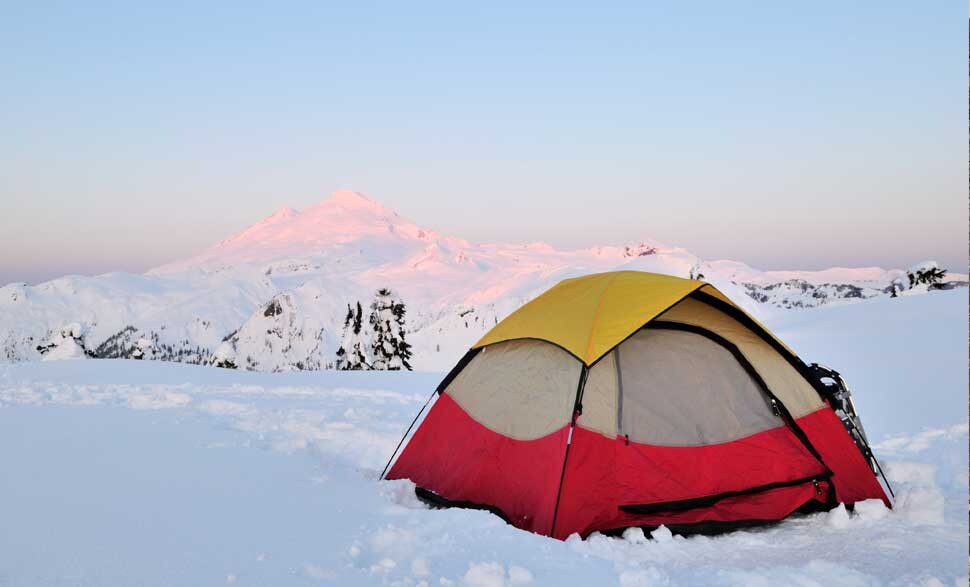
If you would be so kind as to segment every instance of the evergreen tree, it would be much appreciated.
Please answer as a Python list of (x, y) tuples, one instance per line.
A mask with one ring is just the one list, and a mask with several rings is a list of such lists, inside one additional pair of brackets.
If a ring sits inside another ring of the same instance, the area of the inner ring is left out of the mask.
[(364, 341), (361, 333), (363, 324), (362, 315), (362, 308), (358, 300), (356, 304), (356, 311), (349, 303), (343, 330), (341, 345), (337, 351), (335, 366), (337, 370), (365, 370), (370, 368), (364, 350)]
[(371, 306), (370, 323), (372, 331), (371, 338), (371, 352), (373, 359), (372, 368), (380, 370), (391, 370), (412, 369), (409, 360), (411, 356), (411, 346), (406, 341), (404, 321), (406, 312), (405, 305), (400, 301), (395, 299), (390, 289), (382, 288), (376, 292), (374, 301)]
[(336, 353), (335, 369), (340, 370), (346, 370), (346, 358), (348, 354), (346, 349), (344, 347), (348, 340), (348, 335), (354, 315), (354, 313), (349, 304), (347, 306), (347, 314), (344, 321), (341, 338), (341, 344)]
[(915, 274), (911, 271), (908, 275), (911, 287), (921, 284), (925, 284), (932, 285), (940, 282), (945, 278), (947, 271), (936, 266), (930, 266), (922, 268), (916, 270)]
[(370, 345), (373, 370), (388, 370), (390, 362), (394, 355), (394, 350), (391, 340), (391, 322), (394, 318), (392, 311), (393, 303), (390, 290), (383, 288), (376, 292), (375, 297), (371, 304), (371, 312), (369, 318), (371, 329), (371, 338)]
[(409, 362), (412, 356), (411, 346), (406, 340), (406, 334), (405, 321), (406, 309), (404, 303), (398, 299), (392, 307), (392, 312), (395, 319), (395, 326), (397, 330), (397, 335), (391, 339), (395, 350), (395, 359), (391, 365), (391, 369), (396, 370), (403, 368), (410, 371), (412, 368)]
[(149, 359), (149, 360), (155, 358), (155, 350), (153, 340), (143, 337), (137, 340), (131, 354), (131, 358), (140, 360)]
[(939, 284), (945, 279), (947, 273), (947, 269), (941, 268), (935, 261), (926, 261), (908, 269), (903, 277), (894, 279), (893, 283), (897, 284), (897, 288), (899, 292), (918, 289), (922, 291), (941, 288)]

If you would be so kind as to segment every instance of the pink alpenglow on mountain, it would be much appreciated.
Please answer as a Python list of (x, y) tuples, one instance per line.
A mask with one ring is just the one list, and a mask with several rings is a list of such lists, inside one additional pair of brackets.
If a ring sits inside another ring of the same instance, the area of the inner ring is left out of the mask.
[[(520, 305), (564, 278), (618, 269), (632, 269), (707, 280), (758, 317), (793, 307), (808, 307), (888, 295), (891, 282), (906, 272), (877, 269), (835, 269), (823, 272), (761, 272), (737, 261), (705, 261), (686, 250), (645, 238), (629, 243), (563, 251), (547, 244), (474, 243), (418, 225), (375, 200), (352, 190), (339, 190), (301, 212), (285, 206), (264, 219), (189, 258), (161, 266), (142, 275), (113, 273), (95, 277), (69, 276), (33, 286), (13, 284), (0, 288), (0, 361), (40, 360), (39, 345), (51, 339), (64, 324), (78, 323), (83, 329), (85, 349), (96, 357), (130, 357), (139, 352), (138, 340), (152, 340), (151, 358), (273, 371), (327, 368), (335, 365), (348, 304), (369, 309), (378, 290), (389, 287), (406, 308), (405, 335), (413, 353), (410, 362), (416, 369), (447, 369), (471, 343)], [(948, 274), (947, 279), (965, 280), (965, 276)]]

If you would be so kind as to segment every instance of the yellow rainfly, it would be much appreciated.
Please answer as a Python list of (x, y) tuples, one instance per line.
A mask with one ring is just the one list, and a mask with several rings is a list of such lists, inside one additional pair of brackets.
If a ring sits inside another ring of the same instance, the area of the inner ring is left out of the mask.
[(590, 275), (563, 280), (507, 317), (493, 328), (471, 348), (477, 348), (508, 340), (521, 339), (539, 339), (558, 345), (572, 354), (589, 366), (643, 326), (679, 302), (694, 291), (699, 290), (732, 305), (731, 301), (714, 287), (701, 281), (645, 272), (625, 270)]

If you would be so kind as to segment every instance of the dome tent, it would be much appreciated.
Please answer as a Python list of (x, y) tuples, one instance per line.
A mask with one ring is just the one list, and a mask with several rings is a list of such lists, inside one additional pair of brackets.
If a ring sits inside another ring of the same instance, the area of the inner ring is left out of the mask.
[(712, 286), (703, 282), (635, 271), (620, 271), (567, 279), (518, 309), (481, 338), (438, 386), (436, 402), (387, 473), (386, 479), (412, 479), (420, 496), (437, 504), (487, 508), (521, 529), (559, 538), (627, 527), (665, 525), (686, 528), (779, 520), (800, 509), (825, 508), (876, 497), (891, 505), (871, 466), (875, 464), (856, 419), (847, 415), (843, 396), (837, 396), (784, 344)]

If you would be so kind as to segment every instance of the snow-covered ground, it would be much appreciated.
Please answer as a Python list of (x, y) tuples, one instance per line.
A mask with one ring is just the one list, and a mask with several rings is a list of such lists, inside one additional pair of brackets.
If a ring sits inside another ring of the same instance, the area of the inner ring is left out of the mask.
[(851, 515), (841, 509), (718, 537), (676, 538), (661, 530), (649, 541), (637, 530), (620, 539), (597, 535), (563, 542), (522, 532), (481, 511), (427, 509), (414, 499), (410, 483), (375, 480), (400, 436), (441, 376), (435, 373), (346, 372), (256, 373), (151, 361), (87, 360), (0, 364), (0, 585), (282, 585), (286, 584), (511, 585), (527, 584), (710, 585), (967, 585), (968, 562), (967, 289), (800, 312), (780, 312), (766, 319), (807, 361), (819, 361), (840, 370), (852, 388), (868, 431), (899, 496), (894, 512), (867, 501)]

